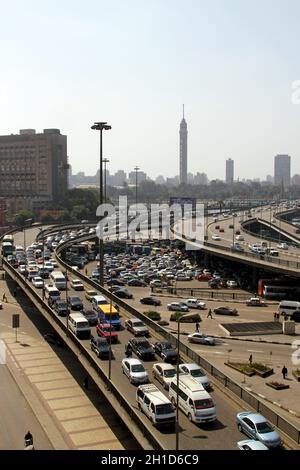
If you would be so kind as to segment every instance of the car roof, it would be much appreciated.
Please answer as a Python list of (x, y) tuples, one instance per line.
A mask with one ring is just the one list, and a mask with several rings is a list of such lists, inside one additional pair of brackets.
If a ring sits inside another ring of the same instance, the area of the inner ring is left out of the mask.
[(268, 449), (261, 441), (255, 440), (243, 440), (236, 443), (240, 446), (247, 445), (253, 450), (268, 450)]
[(155, 366), (159, 366), (164, 370), (175, 370), (175, 367), (171, 364), (165, 363), (159, 362), (161, 363), (156, 363), (152, 365)]
[(239, 414), (244, 417), (248, 417), (254, 423), (258, 423), (267, 421), (261, 414), (252, 412), (243, 412)]
[(200, 369), (200, 366), (194, 363), (182, 363), (184, 364), (180, 364), (180, 366), (186, 366), (188, 369), (193, 370)]
[(138, 359), (134, 358), (126, 358), (122, 360), (127, 361), (131, 364), (129, 365), (142, 364), (142, 362)]

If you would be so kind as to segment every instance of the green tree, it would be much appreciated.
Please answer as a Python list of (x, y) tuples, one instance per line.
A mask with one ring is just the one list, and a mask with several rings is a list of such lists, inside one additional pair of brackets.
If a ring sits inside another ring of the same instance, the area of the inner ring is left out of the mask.
[(14, 219), (14, 223), (19, 226), (21, 226), (25, 225), (25, 221), (29, 219), (32, 219), (33, 222), (34, 215), (33, 212), (32, 212), (28, 210), (23, 210), (15, 214)]

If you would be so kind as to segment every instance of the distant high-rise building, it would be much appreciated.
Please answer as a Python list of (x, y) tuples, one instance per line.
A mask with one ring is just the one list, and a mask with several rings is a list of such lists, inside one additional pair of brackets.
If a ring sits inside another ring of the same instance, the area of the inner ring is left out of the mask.
[(230, 158), (226, 160), (226, 180), (225, 178), (226, 184), (232, 185), (234, 181), (234, 161)]
[(129, 184), (134, 185), (136, 184), (136, 177), (137, 175), (138, 180), (138, 184), (139, 184), (147, 179), (147, 175), (145, 172), (141, 171), (137, 171), (137, 174), (136, 173), (136, 171), (133, 171), (128, 174)]
[(273, 183), (274, 180), (272, 176), (271, 175), (267, 175), (266, 178), (266, 182), (271, 183)]
[(165, 180), (164, 176), (160, 175), (158, 176), (157, 176), (155, 180), (156, 184), (165, 184)]
[(197, 173), (194, 177), (194, 184), (205, 185), (209, 184), (208, 183), (208, 179), (206, 173), (201, 173), (197, 172)]
[(291, 157), (288, 155), (277, 155), (274, 159), (274, 181), (275, 185), (282, 185), (284, 188), (290, 186), (291, 180)]
[(294, 176), (293, 174), (292, 181), (292, 185), (300, 185), (300, 176), (299, 174), (295, 174)]
[(180, 138), (180, 168), (179, 183), (182, 184), (187, 184), (187, 139), (188, 133), (187, 128), (187, 124), (184, 117), (184, 104), (183, 106), (183, 117), (180, 124), (180, 132), (179, 130)]

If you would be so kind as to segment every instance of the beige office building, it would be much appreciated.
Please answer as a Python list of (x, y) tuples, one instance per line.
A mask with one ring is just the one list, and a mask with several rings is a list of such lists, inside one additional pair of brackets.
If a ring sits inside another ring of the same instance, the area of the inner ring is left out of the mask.
[(45, 129), (42, 133), (38, 133), (33, 129), (27, 129), (25, 130), (20, 130), (20, 134), (0, 136), (0, 197), (4, 197), (8, 199), (12, 212), (24, 209), (44, 208), (50, 202), (61, 201), (64, 197), (67, 189), (68, 181), (67, 140), (67, 136), (61, 134), (58, 129)]

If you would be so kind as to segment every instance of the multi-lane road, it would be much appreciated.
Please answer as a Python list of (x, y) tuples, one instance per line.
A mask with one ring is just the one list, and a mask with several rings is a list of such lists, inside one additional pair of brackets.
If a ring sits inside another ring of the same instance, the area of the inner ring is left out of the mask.
[[(236, 413), (240, 411), (240, 407), (217, 387), (210, 393), (216, 402), (217, 410), (217, 420), (215, 423), (201, 427), (189, 422), (188, 418), (180, 412), (180, 449), (234, 449), (236, 446), (236, 442), (242, 438), (236, 426), (235, 421)], [(136, 391), (136, 387), (129, 382), (125, 375), (122, 374), (121, 366), (121, 362), (124, 357), (125, 345), (132, 336), (127, 330), (123, 329), (119, 332), (119, 342), (113, 346), (113, 356), (111, 376), (113, 383), (129, 401), (137, 413), (142, 413), (138, 410), (135, 397)], [(159, 430), (153, 427), (153, 432), (163, 444), (164, 448), (172, 450), (175, 446), (175, 435), (174, 431)], [(81, 340), (83, 345), (90, 353), (93, 358), (100, 363), (102, 368), (108, 373), (108, 361), (103, 361), (99, 359), (91, 352), (89, 340)], [(85, 299), (84, 292), (77, 291), (73, 291), (69, 284), (68, 291), (68, 295), (78, 295), (82, 298), (85, 308), (91, 307), (90, 302)], [(143, 363), (151, 376), (152, 365), (156, 362), (160, 362), (159, 357), (154, 360)], [(30, 244), (35, 237), (36, 233), (32, 228), (27, 235)], [(126, 312), (122, 311), (122, 325), (128, 317)], [(15, 237), (17, 243), (21, 244), (22, 240), (18, 240), (18, 233)], [(154, 341), (161, 339), (153, 336), (150, 341)], [(143, 415), (143, 419), (147, 424), (148, 418)], [(76, 276), (69, 275), (69, 281)], [(66, 322), (66, 319), (62, 317), (60, 322)], [(94, 328), (92, 328), (92, 334), (96, 334)], [(148, 426), (152, 428), (150, 421)], [(65, 294), (62, 291), (62, 298)], [(41, 290), (37, 291), (41, 294)]]

